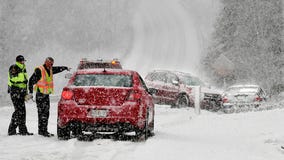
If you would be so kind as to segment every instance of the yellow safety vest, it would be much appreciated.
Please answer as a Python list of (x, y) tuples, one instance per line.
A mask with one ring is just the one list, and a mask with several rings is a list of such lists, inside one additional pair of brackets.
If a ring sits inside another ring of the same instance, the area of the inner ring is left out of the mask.
[(23, 82), (26, 81), (27, 81), (27, 73), (25, 69), (25, 65), (21, 64), (17, 62), (16, 61), (16, 66), (18, 66), (21, 70), (16, 77), (11, 77), (9, 72), (8, 74), (8, 86), (12, 87), (13, 86), (20, 88), (24, 88), (23, 89), (27, 88), (27, 84)]
[(37, 92), (37, 90), (41, 91), (39, 92), (45, 94), (50, 94), (54, 93), (53, 76), (52, 68), (50, 71), (50, 75), (49, 76), (46, 70), (43, 65), (38, 67), (41, 71), (41, 79), (35, 84), (35, 88), (34, 88)]

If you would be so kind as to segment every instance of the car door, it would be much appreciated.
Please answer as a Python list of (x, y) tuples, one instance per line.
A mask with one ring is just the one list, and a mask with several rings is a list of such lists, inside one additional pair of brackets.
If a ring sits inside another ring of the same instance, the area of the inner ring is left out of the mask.
[(153, 88), (157, 90), (157, 91), (153, 96), (153, 100), (154, 98), (155, 103), (166, 103), (168, 100), (167, 90), (166, 83), (167, 79), (166, 78), (166, 73), (162, 71), (155, 71), (147, 75), (145, 79), (146, 79), (146, 83), (148, 88)]
[(165, 91), (165, 93), (167, 96), (168, 100), (173, 102), (177, 99), (179, 92), (179, 81), (177, 76), (173, 73), (167, 73), (166, 76), (166, 82), (164, 87)]
[(166, 78), (166, 74), (162, 72), (157, 72), (156, 74), (155, 72), (155, 77), (153, 79), (152, 83), (152, 87), (156, 89), (157, 91), (155, 95), (155, 99), (159, 102), (166, 102), (168, 98), (167, 95)]

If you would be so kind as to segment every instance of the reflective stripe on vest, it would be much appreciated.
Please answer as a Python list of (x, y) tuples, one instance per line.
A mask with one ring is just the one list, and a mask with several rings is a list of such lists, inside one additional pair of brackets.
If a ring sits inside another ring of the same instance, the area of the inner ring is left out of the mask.
[(50, 70), (50, 74), (49, 76), (45, 68), (43, 67), (45, 66), (38, 66), (40, 67), (36, 67), (39, 68), (41, 71), (41, 79), (37, 82), (35, 89), (38, 90), (38, 88), (40, 92), (44, 94), (50, 94), (54, 92), (53, 77), (52, 69)]

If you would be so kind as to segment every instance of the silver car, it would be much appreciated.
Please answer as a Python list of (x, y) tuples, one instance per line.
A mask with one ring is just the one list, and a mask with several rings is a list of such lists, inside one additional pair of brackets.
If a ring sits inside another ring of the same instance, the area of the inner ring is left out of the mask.
[(251, 110), (257, 108), (261, 105), (261, 103), (265, 102), (267, 98), (267, 96), (265, 92), (260, 86), (256, 85), (235, 85), (228, 87), (225, 91), (222, 96), (222, 102), (223, 102), (222, 106), (222, 110), (226, 113), (239, 112)]

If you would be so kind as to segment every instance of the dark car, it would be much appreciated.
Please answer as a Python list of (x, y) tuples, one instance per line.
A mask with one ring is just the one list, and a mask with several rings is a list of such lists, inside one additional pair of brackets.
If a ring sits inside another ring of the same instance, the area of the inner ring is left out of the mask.
[(77, 70), (70, 79), (67, 86), (63, 88), (60, 100), (58, 104), (58, 111), (57, 134), (59, 139), (67, 139), (81, 135), (85, 132), (91, 133), (102, 132), (111, 132), (119, 134), (123, 134), (126, 132), (136, 132), (135, 137), (148, 137), (148, 135), (152, 135), (154, 128), (154, 105), (151, 94), (140, 75), (135, 71), (116, 69), (89, 69), (85, 70)]
[(232, 85), (227, 88), (224, 92), (222, 96), (223, 102), (222, 110), (226, 113), (238, 112), (244, 110), (249, 110), (254, 108), (258, 108), (261, 104), (267, 100), (267, 96), (265, 91), (258, 85)]
[(145, 80), (148, 88), (153, 88), (157, 90), (155, 94), (153, 95), (154, 103), (159, 104), (165, 104), (170, 105), (174, 107), (194, 106), (194, 98), (195, 94), (194, 89), (200, 86), (201, 93), (200, 95), (201, 99), (200, 104), (201, 109), (213, 110), (215, 111), (221, 108), (221, 93), (217, 90), (212, 89), (209, 87), (197, 77), (190, 75), (192, 74), (182, 72), (163, 70), (154, 70), (146, 75)]
[(122, 67), (120, 61), (118, 59), (108, 60), (99, 59), (95, 60), (91, 60), (86, 58), (83, 58), (80, 62), (77, 68), (78, 70), (82, 69), (86, 69), (101, 68), (105, 68), (118, 69), (122, 69)]

